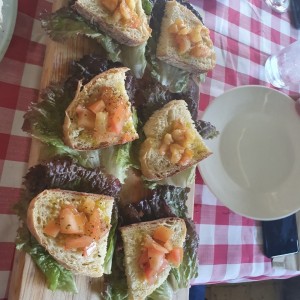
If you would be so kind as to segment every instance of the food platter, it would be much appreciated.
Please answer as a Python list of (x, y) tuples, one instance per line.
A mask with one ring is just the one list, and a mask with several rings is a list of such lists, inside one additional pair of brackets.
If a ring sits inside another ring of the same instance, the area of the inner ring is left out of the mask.
[(17, 0), (0, 0), (0, 61), (1, 61), (7, 49), (11, 39), (15, 25), (17, 13), (17, 7), (18, 3)]
[(259, 220), (272, 220), (281, 218), (296, 212), (300, 209), (299, 198), (300, 188), (299, 184), (300, 166), (300, 143), (299, 139), (300, 119), (295, 107), (295, 103), (289, 96), (270, 88), (259, 86), (242, 86), (228, 91), (216, 98), (204, 113), (203, 119), (212, 122), (221, 133), (216, 139), (206, 142), (214, 154), (200, 164), (200, 171), (205, 182), (218, 199), (235, 212), (247, 217)]
[[(99, 299), (99, 293), (102, 288), (102, 279), (93, 279), (82, 276), (75, 276), (76, 284), (78, 288), (78, 294), (73, 294), (59, 291), (53, 292), (47, 288), (44, 276), (35, 265), (30, 256), (22, 252), (16, 251), (9, 294), (9, 299), (13, 300), (18, 299), (37, 299), (41, 298), (46, 299)], [(71, 61), (80, 59), (84, 54), (99, 53), (99, 47), (97, 43), (79, 36), (76, 40), (71, 40), (64, 43), (58, 43), (48, 39), (40, 88), (41, 90), (47, 87), (50, 83), (57, 82), (64, 80), (69, 71)], [(37, 140), (33, 140), (30, 155), (29, 166), (35, 165), (38, 161), (41, 154), (41, 145)], [(176, 295), (174, 295), (174, 299), (188, 299), (189, 289), (183, 289), (178, 291)], [(193, 211), (193, 188), (192, 186), (187, 203), (190, 217)], [(53, 12), (68, 2), (62, 0), (60, 1), (55, 1), (53, 7)]]

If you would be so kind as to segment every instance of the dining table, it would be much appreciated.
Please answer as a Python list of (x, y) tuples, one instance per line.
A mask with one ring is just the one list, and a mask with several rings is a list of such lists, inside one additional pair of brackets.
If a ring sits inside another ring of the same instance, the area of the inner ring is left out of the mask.
[[(40, 85), (48, 39), (47, 35), (41, 27), (40, 18), (41, 13), (52, 10), (53, 0), (18, 0), (17, 5), (16, 18), (9, 44), (0, 64), (0, 213), (0, 299), (8, 299), (10, 282), (16, 252), (15, 239), (19, 221), (12, 207), (19, 200), (24, 176), (28, 170), (32, 139), (29, 135), (22, 131), (23, 116), (32, 102), (39, 101)], [(259, 85), (275, 88), (265, 81), (264, 65), (268, 57), (296, 40), (300, 40), (300, 31), (292, 26), (289, 11), (281, 14), (274, 11), (262, 0), (190, 0), (192, 4), (201, 11), (205, 25), (209, 28), (217, 57), (215, 68), (207, 74), (205, 81), (200, 86), (198, 119), (214, 99), (226, 91), (238, 86), (251, 85)], [(193, 218), (199, 238), (198, 259), (198, 277), (191, 282), (192, 285), (204, 285), (222, 283), (236, 283), (272, 279), (283, 279), (300, 275), (300, 271), (274, 267), (271, 260), (264, 255), (262, 244), (261, 222), (240, 215), (227, 208), (212, 192), (204, 182), (197, 167), (195, 181)], [(300, 97), (300, 85), (295, 84), (279, 90), (295, 100)]]

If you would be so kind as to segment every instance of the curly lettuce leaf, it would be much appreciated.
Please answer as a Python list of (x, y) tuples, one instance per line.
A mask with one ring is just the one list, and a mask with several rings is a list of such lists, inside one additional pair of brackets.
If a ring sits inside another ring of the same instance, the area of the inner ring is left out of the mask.
[(65, 115), (65, 111), (73, 97), (62, 85), (53, 85), (45, 89), (41, 95), (42, 102), (31, 104), (28, 111), (24, 114), (24, 123), (22, 129), (43, 142), (54, 146), (68, 153), (73, 154), (75, 151), (66, 146), (63, 141), (63, 136), (62, 127)]
[(120, 56), (121, 50), (119, 44), (111, 38), (105, 34), (100, 32), (97, 28), (93, 28), (90, 24), (87, 24), (85, 20), (69, 7), (64, 7), (51, 14), (46, 13), (41, 16), (41, 23), (42, 27), (53, 40), (60, 42), (64, 42), (66, 39), (75, 38), (80, 35), (86, 36), (95, 40), (102, 46), (107, 53), (109, 59), (115, 62), (120, 60)]
[(146, 122), (155, 111), (161, 109), (165, 105), (172, 100), (177, 99), (184, 99), (187, 104), (188, 108), (193, 120), (196, 121), (198, 112), (199, 92), (199, 86), (193, 81), (188, 81), (188, 87), (187, 91), (180, 93), (174, 93), (169, 90), (161, 84), (155, 80), (153, 80), (148, 82), (141, 87), (138, 95), (141, 103), (138, 108), (139, 112), (139, 118), (142, 124)]
[(103, 172), (102, 168), (87, 168), (80, 165), (67, 158), (57, 158), (31, 167), (25, 176), (24, 185), (29, 192), (36, 195), (46, 189), (61, 188), (61, 189), (100, 194), (111, 196), (115, 198), (118, 197), (121, 187), (120, 181), (116, 178)]
[(214, 125), (213, 125), (209, 122), (201, 120), (199, 120), (195, 122), (196, 131), (197, 130), (203, 139), (210, 139), (214, 138), (219, 135), (219, 133)]

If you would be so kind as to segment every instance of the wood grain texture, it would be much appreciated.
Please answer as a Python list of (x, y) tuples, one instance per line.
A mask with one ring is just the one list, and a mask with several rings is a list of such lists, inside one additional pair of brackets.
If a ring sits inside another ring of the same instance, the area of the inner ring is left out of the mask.
[[(15, 255), (13, 268), (10, 280), (9, 300), (34, 300), (38, 299), (49, 300), (81, 300), (86, 299), (93, 300), (99, 299), (99, 292), (102, 287), (101, 279), (95, 279), (82, 276), (76, 276), (76, 282), (78, 289), (78, 294), (73, 294), (59, 291), (53, 292), (48, 289), (43, 275), (33, 262), (30, 256), (21, 251), (16, 251)], [(70, 63), (72, 60), (81, 58), (84, 54), (99, 53), (101, 50), (98, 44), (90, 40), (80, 37), (75, 40), (66, 41), (64, 44), (54, 42), (48, 38), (40, 86), (40, 89), (43, 89), (51, 83), (64, 81), (69, 71)], [(32, 142), (29, 163), (29, 167), (34, 165), (38, 162), (40, 150), (40, 145), (38, 141), (33, 139)], [(188, 299), (188, 289), (182, 289), (174, 297), (174, 299)], [(193, 210), (193, 200), (194, 194), (193, 189), (189, 195), (188, 206), (191, 217)], [(58, 0), (53, 3), (53, 12), (68, 2), (65, 0)]]

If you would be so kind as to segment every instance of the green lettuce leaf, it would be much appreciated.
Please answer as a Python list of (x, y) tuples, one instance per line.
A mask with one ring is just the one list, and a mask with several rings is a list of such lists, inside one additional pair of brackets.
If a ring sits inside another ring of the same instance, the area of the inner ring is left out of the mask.
[(190, 79), (190, 73), (186, 71), (170, 65), (156, 58), (156, 43), (153, 37), (148, 40), (147, 49), (146, 51), (147, 55), (148, 67), (152, 76), (159, 82), (164, 86), (167, 86), (170, 91), (174, 93), (178, 93), (185, 92), (187, 89), (188, 83)]
[(101, 33), (97, 28), (93, 28), (90, 24), (87, 24), (85, 20), (69, 7), (64, 7), (51, 14), (46, 13), (42, 15), (41, 19), (41, 23), (42, 27), (53, 40), (60, 42), (64, 42), (66, 39), (75, 38), (80, 35), (86, 36), (95, 40), (100, 44), (107, 53), (109, 59), (115, 62), (120, 60), (120, 56), (121, 50), (119, 44), (111, 38), (105, 34)]
[(147, 0), (142, 0), (142, 6), (145, 12), (145, 14), (149, 16), (149, 14), (150, 16), (153, 8), (153, 3), (151, 1)]
[(107, 245), (107, 252), (105, 257), (103, 266), (104, 270), (104, 274), (111, 274), (112, 270), (111, 271), (112, 267), (113, 256), (115, 248), (116, 242), (116, 232), (118, 221), (118, 215), (116, 206), (114, 206), (111, 219), (111, 225), (112, 225), (109, 233)]
[(149, 300), (168, 300), (173, 298), (174, 289), (173, 288), (169, 282), (169, 280), (165, 280), (163, 284), (154, 291), (151, 295), (146, 298)]
[(144, 72), (147, 65), (147, 61), (145, 55), (146, 43), (143, 44), (139, 46), (131, 47), (124, 45), (120, 45), (121, 52), (120, 56), (120, 60), (124, 65), (128, 67), (135, 76), (137, 78), (142, 78)]
[(108, 275), (104, 275), (104, 288), (100, 295), (100, 299), (111, 300), (123, 300), (128, 299), (128, 290), (126, 277), (124, 263), (124, 250), (121, 244), (121, 237), (119, 233), (116, 236), (116, 245), (114, 251), (113, 259), (112, 264), (112, 272)]
[(47, 286), (50, 290), (54, 291), (59, 289), (67, 292), (78, 293), (76, 285), (73, 274), (68, 270), (61, 266), (40, 244), (32, 237), (30, 233), (26, 227), (20, 227), (18, 231), (16, 242), (16, 247), (18, 250), (22, 250), (29, 254), (42, 272), (45, 275)]
[(112, 174), (117, 177), (120, 181), (123, 184), (127, 176), (127, 171), (131, 164), (130, 152), (131, 146), (132, 143), (127, 143), (125, 144), (106, 148), (101, 151), (101, 164), (105, 169), (107, 173)]

